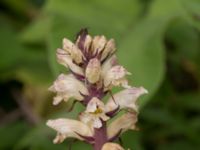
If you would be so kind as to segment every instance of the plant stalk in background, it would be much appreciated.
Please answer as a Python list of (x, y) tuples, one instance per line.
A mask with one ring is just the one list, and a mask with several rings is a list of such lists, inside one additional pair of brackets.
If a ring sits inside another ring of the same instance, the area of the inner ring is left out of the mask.
[[(139, 96), (148, 92), (144, 87), (131, 87), (128, 83), (126, 76), (130, 74), (125, 68), (117, 63), (116, 55), (114, 54), (116, 50), (114, 39), (107, 40), (104, 36), (95, 36), (92, 38), (88, 33), (86, 29), (82, 29), (76, 40), (75, 44), (65, 38), (63, 40), (63, 45), (62, 49), (57, 49), (57, 58), (58, 62), (66, 67), (70, 70), (70, 74), (60, 74), (49, 90), (57, 93), (52, 104), (57, 105), (62, 101), (68, 102), (67, 101), (72, 98), (81, 103), (86, 107), (85, 111), (80, 113), (77, 120), (62, 118), (47, 121), (47, 125), (57, 131), (57, 135), (53, 143), (58, 143), (62, 142), (69, 137), (76, 138), (92, 145), (94, 150), (118, 150), (123, 149), (120, 145), (112, 142), (117, 140), (122, 133), (130, 129), (134, 130), (136, 127), (138, 108), (136, 102)], [(123, 89), (119, 92), (113, 95), (112, 95), (111, 91), (115, 87), (122, 87)], [(108, 93), (110, 97), (105, 104), (102, 100)], [(115, 117), (121, 110), (125, 110), (122, 115), (114, 119), (111, 118)], [(106, 123), (111, 119), (111, 123)]]

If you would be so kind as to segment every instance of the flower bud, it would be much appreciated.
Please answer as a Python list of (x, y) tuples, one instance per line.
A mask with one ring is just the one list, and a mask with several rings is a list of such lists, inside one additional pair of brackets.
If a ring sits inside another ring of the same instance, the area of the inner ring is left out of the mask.
[(80, 64), (82, 61), (83, 55), (80, 49), (74, 44), (69, 40), (65, 38), (63, 40), (63, 49), (71, 56), (72, 60), (73, 60), (78, 64)]
[(109, 55), (113, 54), (114, 53), (116, 49), (114, 40), (112, 39), (110, 39), (106, 44), (106, 45), (102, 53), (101, 60), (103, 60)]
[(90, 60), (87, 66), (86, 71), (86, 77), (89, 82), (93, 84), (97, 82), (98, 80), (99, 82), (101, 71), (101, 65), (98, 59), (96, 58), (94, 58)]
[(124, 150), (119, 144), (108, 142), (109, 143), (105, 143), (102, 148), (102, 150)]
[(89, 35), (87, 35), (84, 43), (84, 47), (85, 51), (89, 52), (88, 51), (92, 42), (92, 37)]
[(101, 52), (104, 48), (107, 41), (106, 40), (105, 36), (95, 36), (93, 39), (92, 48), (91, 49), (94, 55), (95, 54)]
[(65, 51), (61, 49), (57, 49), (57, 55), (56, 53), (57, 57), (57, 61), (61, 64), (68, 68), (68, 66), (70, 70), (79, 75), (83, 75), (83, 69), (81, 68), (77, 65), (73, 63), (72, 59), (69, 54)]

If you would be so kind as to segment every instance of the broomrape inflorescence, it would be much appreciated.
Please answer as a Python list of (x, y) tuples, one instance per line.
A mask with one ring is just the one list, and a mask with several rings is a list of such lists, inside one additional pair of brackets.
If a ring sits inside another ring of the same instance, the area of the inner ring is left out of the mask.
[[(70, 70), (70, 74), (60, 74), (49, 90), (57, 93), (52, 104), (57, 105), (62, 101), (68, 102), (67, 101), (72, 98), (81, 103), (86, 107), (85, 111), (80, 113), (77, 120), (62, 118), (47, 121), (47, 125), (57, 131), (57, 135), (53, 143), (58, 143), (63, 142), (67, 137), (79, 139), (92, 145), (95, 150), (124, 150), (120, 145), (112, 142), (117, 140), (122, 133), (130, 129), (132, 130), (136, 129), (137, 116), (138, 112), (138, 107), (136, 102), (139, 96), (148, 92), (144, 87), (131, 87), (128, 83), (126, 76), (130, 74), (125, 68), (117, 63), (116, 55), (114, 54), (116, 50), (114, 39), (107, 40), (105, 36), (95, 36), (92, 38), (88, 33), (86, 29), (83, 29), (78, 35), (75, 44), (65, 38), (63, 40), (63, 49), (57, 49), (57, 54), (56, 52), (58, 62), (66, 67)], [(117, 86), (125, 89), (113, 95), (111, 92), (112, 88)], [(125, 110), (123, 114), (109, 124), (107, 122), (119, 113), (121, 110)], [(108, 94), (110, 94), (110, 98), (104, 104), (103, 99)]]

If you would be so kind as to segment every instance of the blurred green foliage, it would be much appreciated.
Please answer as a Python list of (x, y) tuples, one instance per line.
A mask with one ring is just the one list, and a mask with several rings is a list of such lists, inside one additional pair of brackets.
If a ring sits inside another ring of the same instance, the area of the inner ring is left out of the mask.
[[(75, 112), (67, 113), (65, 109), (71, 106), (65, 105), (52, 109), (51, 102), (52, 97), (47, 91), (48, 87), (59, 73), (66, 70), (56, 63), (55, 52), (56, 48), (61, 47), (62, 38), (66, 37), (73, 40), (80, 29), (87, 27), (92, 35), (103, 34), (109, 38), (114, 38), (117, 44), (119, 61), (123, 65), (133, 74), (130, 78), (132, 85), (138, 86), (142, 85), (149, 90), (149, 94), (139, 101), (141, 108), (138, 125), (140, 131), (132, 131), (125, 133), (122, 137), (123, 147), (140, 150), (148, 149), (163, 150), (195, 150), (200, 149), (200, 68), (200, 0), (106, 0), (20, 0), (0, 0), (0, 97), (1, 95), (0, 107), (0, 149), (4, 150), (8, 150), (12, 149), (17, 150), (51, 150), (55, 149), (60, 150), (66, 149), (71, 145), (73, 150), (83, 149), (91, 149), (89, 145), (69, 139), (62, 144), (58, 145), (52, 144), (51, 140), (56, 133), (49, 129), (45, 125), (45, 119), (52, 117), (61, 116), (76, 117), (82, 106), (76, 105)], [(42, 121), (32, 122), (28, 122), (30, 115), (23, 111), (23, 107), (26, 103), (30, 104), (30, 112), (36, 115)], [(11, 92), (17, 88), (25, 98), (25, 102), (17, 102)], [(22, 113), (17, 116), (18, 110)]]

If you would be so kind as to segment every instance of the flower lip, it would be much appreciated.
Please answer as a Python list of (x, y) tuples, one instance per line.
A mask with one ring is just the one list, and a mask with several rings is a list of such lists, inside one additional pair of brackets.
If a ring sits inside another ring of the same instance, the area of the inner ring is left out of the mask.
[(104, 103), (97, 98), (95, 97), (93, 97), (89, 102), (86, 108), (86, 111), (80, 115), (80, 121), (81, 119), (84, 123), (89, 124), (93, 128), (98, 128), (102, 127), (102, 121), (106, 121), (110, 118), (105, 114), (105, 108)]

